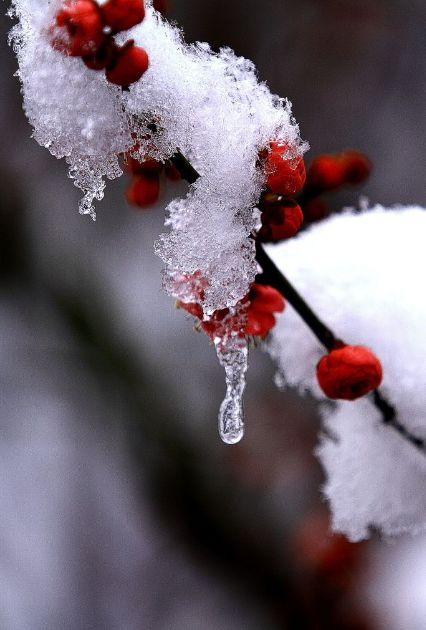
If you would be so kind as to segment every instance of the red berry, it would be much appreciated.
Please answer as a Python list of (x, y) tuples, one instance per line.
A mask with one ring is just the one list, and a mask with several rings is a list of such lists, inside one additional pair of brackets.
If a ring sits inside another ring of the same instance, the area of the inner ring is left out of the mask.
[(346, 184), (358, 184), (365, 180), (370, 174), (372, 166), (368, 158), (361, 153), (356, 151), (347, 151), (339, 155), (322, 155), (315, 158), (312, 163), (308, 171), (308, 184), (312, 187), (323, 191), (332, 190)]
[(258, 239), (262, 242), (277, 242), (294, 236), (299, 230), (303, 222), (304, 216), (300, 206), (293, 200), (286, 200), (272, 205), (264, 205), (265, 209), (261, 216), (262, 226), (257, 235)]
[(271, 313), (248, 310), (247, 317), (247, 321), (244, 330), (245, 334), (253, 336), (265, 337), (268, 333), (275, 325), (276, 321), (274, 315)]
[[(202, 330), (208, 335), (213, 338), (223, 330), (223, 321), (229, 314), (229, 308), (225, 308), (215, 311), (209, 320), (202, 321), (201, 326)], [(231, 329), (238, 333), (240, 327), (240, 323), (238, 318), (233, 318), (227, 322), (227, 330)]]
[(67, 42), (55, 41), (55, 47), (63, 50), (71, 56), (81, 56), (93, 54), (104, 39), (102, 19), (99, 6), (94, 0), (67, 0), (60, 11), (56, 14), (56, 24), (67, 29), (69, 38)]
[(361, 183), (369, 177), (372, 169), (372, 165), (369, 159), (363, 154), (357, 151), (348, 151), (342, 154), (342, 158), (345, 168), (345, 178), (347, 183), (355, 185)]
[(356, 544), (349, 541), (342, 535), (333, 535), (330, 531), (329, 516), (320, 511), (308, 515), (300, 525), (293, 543), (298, 561), (303, 568), (327, 579), (334, 578), (340, 582), (343, 577), (343, 585), (346, 581), (348, 570), (352, 573), (359, 563), (362, 544)]
[(167, 162), (165, 166), (165, 173), (167, 178), (172, 181), (177, 181), (181, 180), (181, 175), (177, 168), (170, 162)]
[(289, 196), (295, 195), (303, 187), (306, 177), (305, 165), (302, 157), (286, 158), (286, 154), (288, 154), (288, 146), (284, 144), (280, 144), (276, 142), (272, 142), (266, 160), (265, 166), (267, 174), (266, 186), (274, 193)]
[(95, 51), (89, 55), (86, 55), (82, 57), (84, 64), (90, 69), (98, 71), (105, 69), (113, 60), (118, 48), (113, 38), (109, 36), (105, 36), (105, 39)]
[(262, 285), (254, 282), (251, 286), (248, 296), (250, 303), (249, 309), (258, 312), (282, 312), (285, 307), (284, 299), (281, 293), (273, 287), (268, 285)]
[(274, 326), (276, 321), (273, 313), (282, 312), (285, 306), (283, 297), (275, 288), (271, 286), (252, 283), (247, 299), (250, 301), (247, 312), (247, 320), (244, 329), (244, 334), (256, 336), (265, 337)]
[(140, 23), (144, 19), (145, 13), (144, 4), (143, 0), (108, 0), (101, 8), (103, 18), (105, 23), (115, 32), (127, 30)]
[[(274, 287), (253, 283), (248, 294), (236, 305), (241, 307), (247, 303), (246, 311), (242, 310), (232, 317), (228, 308), (215, 311), (210, 319), (201, 321), (201, 327), (204, 332), (211, 337), (219, 336), (233, 331), (241, 336), (248, 335), (265, 337), (276, 322), (274, 314), (284, 310), (285, 304), (282, 296)], [(203, 319), (203, 310), (201, 305), (197, 303), (188, 303), (178, 302), (178, 306), (182, 308), (199, 319)]]
[(168, 0), (153, 0), (153, 6), (155, 10), (163, 14), (168, 10)]
[(145, 173), (156, 174), (160, 174), (163, 168), (163, 164), (160, 162), (152, 158), (148, 158), (141, 162), (135, 158), (128, 155), (126, 158), (126, 164), (127, 168), (131, 173), (136, 174)]
[(320, 155), (313, 160), (308, 172), (307, 181), (308, 179), (308, 185), (324, 191), (334, 189), (344, 184), (346, 180), (346, 170), (344, 162), (339, 155)]
[(163, 169), (163, 164), (157, 160), (153, 158), (146, 158), (143, 162), (139, 163), (139, 170), (143, 172), (160, 173)]
[(317, 376), (320, 387), (329, 398), (333, 399), (354, 400), (363, 396), (379, 386), (382, 379), (382, 367), (380, 362), (370, 349), (363, 346), (353, 346), (346, 345), (333, 350), (322, 358), (317, 365)]
[(303, 209), (304, 218), (306, 222), (311, 223), (319, 221), (329, 215), (330, 211), (329, 207), (323, 200), (318, 197), (313, 198), (305, 202)]
[(120, 49), (111, 65), (107, 68), (106, 77), (109, 82), (122, 87), (127, 87), (133, 83), (137, 82), (147, 70), (149, 65), (148, 55), (144, 49), (135, 45), (132, 39)]
[(151, 205), (157, 202), (159, 197), (160, 183), (158, 174), (141, 173), (136, 175), (127, 190), (126, 194), (128, 202), (136, 206), (143, 207)]
[(177, 301), (177, 307), (185, 310), (190, 314), (199, 319), (202, 319), (203, 315), (203, 311), (201, 306), (199, 304), (195, 303), (186, 303), (181, 301)]

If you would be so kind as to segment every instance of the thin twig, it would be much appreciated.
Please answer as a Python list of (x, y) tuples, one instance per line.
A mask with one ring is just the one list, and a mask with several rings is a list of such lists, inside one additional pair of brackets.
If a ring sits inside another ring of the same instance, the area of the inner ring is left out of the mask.
[(383, 396), (381, 392), (378, 389), (373, 392), (374, 405), (381, 411), (383, 419), (383, 423), (388, 425), (395, 429), (402, 436), (417, 448), (423, 452), (426, 452), (426, 445), (425, 440), (418, 437), (409, 432), (404, 425), (401, 424), (398, 419), (395, 408), (389, 404), (387, 400)]
[(179, 172), (182, 178), (191, 184), (195, 183), (200, 176), (199, 174), (192, 165), (180, 152), (176, 152), (170, 159), (172, 163)]
[[(256, 259), (263, 271), (257, 278), (260, 283), (271, 285), (283, 295), (303, 320), (324, 347), (329, 351), (343, 343), (333, 332), (316, 314), (309, 305), (275, 264), (267, 254), (261, 243), (256, 242)], [(414, 435), (398, 420), (396, 410), (385, 397), (380, 390), (376, 389), (369, 398), (382, 415), (382, 422), (396, 431), (401, 437), (426, 454), (426, 444), (424, 440)], [(185, 180), (192, 184), (199, 178), (199, 174), (181, 152), (177, 151), (170, 159)]]
[(334, 334), (318, 317), (286, 277), (276, 266), (266, 252), (260, 242), (256, 242), (256, 259), (264, 272), (258, 277), (260, 284), (269, 284), (279, 291), (293, 307), (303, 320), (326, 349), (330, 351), (343, 342), (336, 338)]

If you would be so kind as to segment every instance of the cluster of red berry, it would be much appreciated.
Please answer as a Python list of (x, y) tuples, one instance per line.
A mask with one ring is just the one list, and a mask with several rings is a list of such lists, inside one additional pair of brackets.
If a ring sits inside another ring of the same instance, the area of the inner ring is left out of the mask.
[[(236, 333), (242, 337), (251, 336), (265, 337), (274, 326), (276, 322), (274, 314), (283, 311), (285, 307), (283, 296), (272, 286), (253, 283), (248, 294), (238, 302), (232, 312), (227, 308), (215, 311), (209, 320), (203, 320), (204, 315), (201, 303), (186, 303), (178, 300), (177, 306), (185, 310), (200, 320), (200, 328), (210, 337), (224, 336), (230, 332)], [(202, 292), (199, 297), (201, 302), (203, 298)]]
[[(267, 175), (266, 188), (260, 201), (261, 215), (261, 227), (255, 238), (262, 242), (277, 242), (294, 236), (301, 228), (304, 218), (309, 222), (320, 220), (329, 214), (329, 209), (321, 198), (322, 194), (348, 184), (359, 184), (367, 178), (371, 171), (371, 164), (363, 154), (355, 151), (349, 151), (336, 155), (321, 155), (314, 159), (306, 175), (304, 163), (302, 158), (285, 159), (289, 147), (272, 142), (266, 155), (261, 155)], [(379, 359), (365, 346), (351, 346), (339, 342), (317, 365), (317, 376), (320, 387), (329, 398), (335, 399), (354, 400), (377, 388), (382, 381), (382, 369)], [(299, 194), (297, 200), (292, 197)]]
[(303, 224), (319, 221), (329, 215), (331, 209), (323, 199), (324, 194), (347, 185), (357, 185), (366, 180), (370, 174), (372, 166), (367, 157), (360, 152), (351, 150), (338, 154), (326, 154), (315, 157), (306, 173), (303, 158), (285, 159), (288, 150), (286, 146), (272, 143), (264, 164), (267, 173), (266, 188), (260, 200), (261, 218), (261, 228), (256, 236), (259, 241), (267, 243), (275, 243), (293, 236), (299, 231)]
[(181, 179), (181, 175), (174, 165), (169, 161), (162, 163), (152, 158), (148, 158), (141, 162), (130, 155), (125, 157), (127, 170), (132, 174), (132, 180), (126, 191), (126, 196), (129, 203), (138, 207), (143, 208), (154, 204), (158, 201), (160, 189), (160, 177), (163, 172), (168, 179), (172, 181), (177, 181)]
[(255, 237), (261, 242), (277, 242), (294, 236), (299, 230), (303, 222), (303, 213), (301, 207), (293, 198), (304, 186), (306, 178), (306, 172), (303, 158), (299, 156), (293, 158), (289, 157), (289, 145), (273, 142), (267, 151), (260, 153), (260, 160), (267, 175), (266, 184), (266, 189), (260, 200), (261, 218), (261, 228)]
[(143, 48), (135, 45), (133, 40), (129, 40), (122, 47), (116, 44), (114, 37), (117, 33), (127, 30), (140, 23), (144, 19), (145, 13), (143, 0), (109, 0), (101, 6), (94, 0), (66, 0), (61, 9), (56, 16), (56, 25), (61, 29), (65, 29), (65, 33), (55, 34), (53, 42), (54, 48), (70, 56), (80, 57), (88, 68), (99, 71), (105, 70), (106, 77), (109, 82), (124, 88), (139, 80), (149, 67), (148, 55)]
[(316, 157), (312, 162), (307, 173), (306, 185), (301, 195), (300, 200), (303, 210), (305, 222), (312, 223), (320, 220), (329, 215), (330, 209), (327, 203), (321, 198), (326, 193), (348, 185), (358, 185), (365, 181), (371, 173), (372, 166), (367, 157), (358, 151), (349, 150), (339, 154), (324, 154)]

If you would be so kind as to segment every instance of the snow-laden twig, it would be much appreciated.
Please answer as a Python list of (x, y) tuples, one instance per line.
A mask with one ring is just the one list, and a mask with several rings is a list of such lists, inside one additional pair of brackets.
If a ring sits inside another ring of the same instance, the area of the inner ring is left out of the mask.
[(204, 309), (206, 313), (234, 305), (246, 295), (256, 274), (255, 251), (249, 238), (258, 218), (253, 212), (264, 183), (264, 174), (258, 167), (258, 154), (274, 140), (285, 143), (289, 148), (289, 157), (302, 156), (308, 145), (302, 141), (288, 101), (272, 94), (266, 85), (258, 80), (255, 65), (226, 47), (215, 53), (207, 43), (186, 44), (179, 29), (165, 20), (147, 2), (145, 19), (136, 26), (115, 36), (117, 46), (131, 39), (147, 51), (150, 66), (141, 79), (124, 90), (108, 82), (104, 72), (96, 72), (86, 67), (81, 58), (67, 56), (51, 46), (58, 31), (54, 17), (64, 4), (64, 0), (52, 0), (46, 10), (45, 0), (13, 0), (19, 22), (12, 31), (12, 40), (18, 57), (25, 111), (34, 129), (34, 138), (58, 158), (66, 158), (75, 184), (85, 192), (80, 207), (81, 213), (95, 216), (94, 202), (104, 197), (105, 179), (121, 176), (120, 155), (131, 152), (142, 160), (146, 155), (163, 161), (170, 158), (178, 147), (202, 176), (182, 198), (173, 200), (166, 209), (168, 232), (161, 235), (154, 248), (166, 265), (164, 287), (172, 293), (176, 274), (200, 273), (207, 281), (204, 293)]
[(366, 344), (379, 356), (383, 366), (383, 382), (375, 398), (376, 406), (367, 398), (352, 402), (327, 402), (315, 379), (315, 366), (323, 351), (317, 337), (309, 333), (295, 311), (289, 308), (280, 316), (271, 336), (269, 350), (279, 367), (281, 380), (304, 391), (309, 391), (324, 402), (322, 412), (326, 429), (317, 451), (327, 473), (324, 491), (331, 504), (334, 528), (355, 540), (368, 536), (371, 526), (388, 535), (410, 532), (415, 533), (426, 529), (426, 459), (423, 454), (426, 435), (426, 337), (425, 333), (426, 303), (423, 292), (424, 244), (426, 237), (426, 212), (420, 207), (397, 207), (389, 209), (379, 206), (361, 213), (347, 211), (311, 228), (285, 244), (266, 249), (279, 270), (285, 269), (315, 309), (349, 342)]
[[(283, 273), (277, 267), (259, 242), (256, 247), (257, 259), (263, 271), (257, 281), (272, 285), (280, 291), (320, 342), (327, 350), (331, 350), (342, 342), (328, 326), (322, 321)], [(397, 431), (402, 438), (408, 441), (426, 455), (425, 440), (418, 437), (412, 433), (399, 421), (395, 407), (390, 403), (381, 391), (377, 389), (368, 397), (381, 413), (383, 423)]]

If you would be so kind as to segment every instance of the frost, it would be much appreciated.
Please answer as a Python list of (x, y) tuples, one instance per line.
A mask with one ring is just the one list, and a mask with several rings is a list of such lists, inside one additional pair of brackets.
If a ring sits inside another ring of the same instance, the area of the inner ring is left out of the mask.
[[(268, 253), (325, 322), (346, 342), (370, 346), (383, 363), (384, 373), (382, 391), (397, 411), (399, 421), (420, 438), (426, 438), (426, 301), (424, 293), (426, 214), (420, 207), (386, 209), (378, 206), (360, 214), (348, 211), (312, 228), (291, 241), (268, 249)], [(334, 529), (355, 540), (367, 537), (372, 526), (388, 536), (407, 532), (416, 533), (426, 530), (426, 456), (380, 420), (380, 414), (369, 399), (324, 405), (323, 414), (326, 430), (317, 451), (327, 474), (324, 492), (331, 505)], [(269, 349), (287, 383), (324, 399), (315, 379), (315, 365), (325, 351), (296, 313), (288, 306), (273, 332)]]
[(190, 188), (186, 197), (172, 202), (167, 209), (166, 225), (171, 229), (158, 240), (156, 251), (166, 263), (165, 287), (174, 275), (200, 273), (208, 281), (203, 306), (206, 313), (233, 305), (246, 294), (257, 271), (253, 244), (248, 237), (258, 221), (253, 211), (261, 192), (264, 176), (256, 165), (259, 151), (275, 139), (288, 143), (293, 155), (302, 153), (307, 147), (300, 141), (298, 128), (291, 116), (290, 103), (271, 94), (265, 84), (258, 82), (254, 65), (226, 48), (214, 53), (207, 44), (186, 45), (179, 29), (166, 22), (148, 5), (145, 20), (138, 26), (116, 37), (122, 43), (131, 37), (148, 51), (150, 66), (143, 78), (126, 92), (108, 83), (103, 73), (89, 70), (80, 59), (67, 57), (52, 48), (51, 43), (55, 28), (53, 20), (62, 0), (13, 0), (19, 22), (11, 35), (19, 62), (19, 74), (22, 81), (25, 111), (34, 129), (34, 138), (59, 158), (65, 157), (70, 166), (70, 175), (85, 194), (79, 211), (95, 216), (93, 202), (103, 197), (106, 178), (114, 178), (121, 174), (118, 155), (131, 149), (139, 142), (138, 156), (147, 154), (162, 159), (168, 158), (179, 149), (191, 162), (202, 177)]

